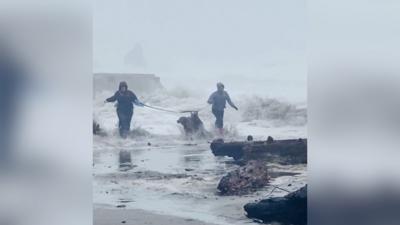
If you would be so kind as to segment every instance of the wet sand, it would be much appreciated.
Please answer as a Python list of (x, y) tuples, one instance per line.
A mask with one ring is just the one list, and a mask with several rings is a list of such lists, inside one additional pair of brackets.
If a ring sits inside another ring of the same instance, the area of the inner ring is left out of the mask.
[(96, 208), (94, 211), (93, 225), (115, 225), (119, 224), (124, 225), (163, 225), (167, 224), (172, 225), (213, 225), (213, 224), (201, 222), (196, 220), (177, 217), (165, 215), (161, 215), (153, 213), (148, 211), (137, 209), (114, 209)]

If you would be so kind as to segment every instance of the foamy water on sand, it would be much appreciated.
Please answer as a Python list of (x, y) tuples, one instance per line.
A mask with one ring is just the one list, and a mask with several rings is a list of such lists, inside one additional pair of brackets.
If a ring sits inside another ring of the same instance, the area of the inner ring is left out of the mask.
[[(94, 117), (103, 129), (109, 134), (105, 137), (95, 136), (93, 142), (93, 167), (94, 171), (93, 192), (95, 207), (127, 208), (142, 209), (163, 214), (195, 219), (217, 224), (253, 224), (252, 220), (246, 218), (243, 206), (247, 203), (267, 197), (280, 196), (288, 194), (284, 191), (276, 189), (271, 193), (273, 187), (266, 187), (254, 193), (243, 196), (219, 196), (216, 188), (221, 177), (238, 167), (231, 158), (213, 156), (209, 147), (210, 140), (187, 140), (182, 133), (182, 128), (175, 122), (181, 115), (172, 113), (162, 112), (147, 108), (135, 108), (133, 123), (136, 135), (125, 139), (119, 138), (117, 134), (115, 109), (112, 103), (104, 104), (104, 99), (113, 93), (105, 91), (96, 94), (94, 101)], [(306, 138), (306, 110), (304, 105), (294, 104), (275, 100), (277, 99), (230, 94), (241, 110), (235, 111), (227, 108), (225, 117), (227, 132), (226, 140), (244, 140), (249, 133), (259, 140), (264, 140), (270, 135), (277, 139), (290, 138)], [(212, 130), (214, 119), (210, 111), (210, 107), (205, 104), (207, 96), (185, 95), (164, 91), (147, 95), (139, 96), (141, 100), (149, 104), (167, 108), (172, 110), (201, 109), (199, 114), (207, 130)], [(271, 179), (271, 183), (290, 191), (295, 190), (306, 184), (306, 165), (284, 166), (270, 164), (269, 169), (273, 172), (291, 172), (297, 174), (293, 176), (283, 176)], [(131, 154), (132, 162), (132, 168), (125, 170), (121, 170), (118, 160), (120, 151), (126, 151)]]

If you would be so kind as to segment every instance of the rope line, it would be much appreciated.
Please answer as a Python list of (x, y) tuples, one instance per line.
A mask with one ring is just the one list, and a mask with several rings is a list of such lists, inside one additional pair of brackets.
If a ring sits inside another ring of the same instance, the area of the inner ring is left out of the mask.
[(166, 112), (175, 113), (183, 113), (179, 111), (175, 111), (171, 110), (158, 107), (150, 106), (146, 104), (143, 104), (143, 106), (153, 109)]
[(197, 110), (186, 110), (176, 111), (172, 110), (159, 107), (153, 106), (148, 105), (143, 103), (143, 106), (156, 110), (172, 113), (176, 113), (178, 114), (185, 113), (198, 112), (206, 108), (207, 106), (204, 107)]

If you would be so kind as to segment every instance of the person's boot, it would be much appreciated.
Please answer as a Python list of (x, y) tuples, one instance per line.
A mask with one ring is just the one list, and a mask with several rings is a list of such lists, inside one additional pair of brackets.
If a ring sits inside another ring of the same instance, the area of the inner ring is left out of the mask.
[(127, 139), (127, 135), (128, 133), (125, 129), (121, 128), (120, 131), (120, 137), (125, 139), (126, 137)]

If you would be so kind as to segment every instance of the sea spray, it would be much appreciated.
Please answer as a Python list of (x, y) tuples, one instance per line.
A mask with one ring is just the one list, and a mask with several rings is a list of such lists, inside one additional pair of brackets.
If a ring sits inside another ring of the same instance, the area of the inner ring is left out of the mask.
[(243, 106), (242, 121), (245, 122), (249, 122), (255, 120), (272, 121), (274, 126), (283, 126), (287, 125), (292, 126), (305, 126), (307, 122), (307, 112), (306, 108), (300, 107), (293, 104), (277, 100), (277, 99), (272, 98), (255, 96), (251, 98), (246, 97), (243, 102), (244, 108)]

